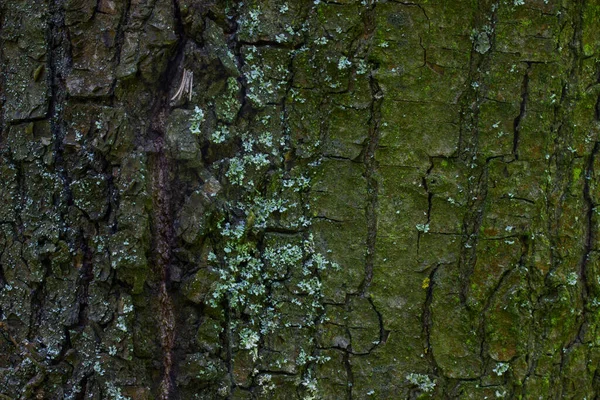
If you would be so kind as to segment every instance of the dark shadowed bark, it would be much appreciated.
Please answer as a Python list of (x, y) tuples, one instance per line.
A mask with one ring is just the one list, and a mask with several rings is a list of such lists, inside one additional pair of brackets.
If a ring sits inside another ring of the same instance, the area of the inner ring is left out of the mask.
[(0, 399), (485, 399), (593, 399), (600, 388), (600, 263), (598, 239), (600, 92), (600, 3), (595, 0), (422, 0), (406, 1), (246, 0), (9, 0), (0, 3)]

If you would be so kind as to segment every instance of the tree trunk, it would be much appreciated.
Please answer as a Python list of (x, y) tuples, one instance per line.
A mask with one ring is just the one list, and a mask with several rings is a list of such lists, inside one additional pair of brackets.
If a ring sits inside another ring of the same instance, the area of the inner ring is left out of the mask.
[(600, 360), (600, 262), (598, 243), (600, 84), (598, 24), (600, 5), (596, 0), (363, 1), (289, 0), (258, 1), (178, 0), (14, 0), (1, 3), (0, 268), (0, 399), (485, 399), (594, 399), (600, 387), (596, 368)]

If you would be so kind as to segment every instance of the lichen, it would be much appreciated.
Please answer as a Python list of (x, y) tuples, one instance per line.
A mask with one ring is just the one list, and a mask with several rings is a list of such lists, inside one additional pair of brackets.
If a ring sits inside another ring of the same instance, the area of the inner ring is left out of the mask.
[(431, 380), (428, 375), (415, 373), (410, 373), (406, 375), (406, 379), (413, 385), (417, 386), (421, 391), (428, 392), (433, 391), (436, 385), (435, 380)]

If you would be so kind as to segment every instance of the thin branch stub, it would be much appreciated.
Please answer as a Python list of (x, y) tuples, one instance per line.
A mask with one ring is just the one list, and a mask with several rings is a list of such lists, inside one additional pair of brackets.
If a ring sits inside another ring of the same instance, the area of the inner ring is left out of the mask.
[(171, 99), (171, 101), (178, 101), (183, 95), (187, 94), (190, 102), (192, 98), (193, 76), (193, 72), (186, 69), (184, 69), (182, 78), (181, 83), (176, 93)]

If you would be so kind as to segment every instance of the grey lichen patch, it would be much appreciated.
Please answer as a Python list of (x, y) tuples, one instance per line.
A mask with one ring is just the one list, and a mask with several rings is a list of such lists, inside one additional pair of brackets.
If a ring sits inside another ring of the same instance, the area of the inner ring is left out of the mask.
[(292, 43), (300, 41), (306, 28), (303, 24), (303, 15), (306, 11), (306, 4), (289, 1), (283, 1), (263, 2), (255, 0), (239, 4), (240, 11), (240, 15), (237, 21), (239, 25), (239, 37), (241, 41), (248, 42), (256, 42), (261, 40), (265, 40), (276, 43)]
[(242, 73), (246, 84), (246, 96), (253, 106), (259, 109), (264, 107), (269, 103), (278, 103), (285, 97), (286, 89), (286, 82), (291, 72), (288, 68), (289, 61), (292, 54), (291, 50), (270, 47), (244, 46), (241, 51), (244, 59), (244, 65), (242, 69)]
[[(314, 344), (307, 336), (323, 321), (323, 300), (321, 274), (338, 267), (318, 251), (312, 235), (307, 232), (312, 223), (305, 197), (311, 185), (310, 174), (303, 168), (284, 169), (280, 160), (286, 157), (288, 138), (280, 133), (279, 121), (274, 119), (272, 113), (264, 112), (257, 115), (250, 129), (236, 134), (242, 145), (233, 156), (223, 160), (222, 167), (230, 192), (224, 192), (231, 198), (222, 208), (221, 215), (211, 236), (215, 248), (208, 256), (208, 268), (196, 273), (204, 278), (190, 280), (187, 286), (189, 295), (217, 310), (225, 307), (230, 316), (226, 325), (232, 339), (230, 349), (233, 353), (233, 377), (239, 385), (255, 381), (265, 393), (278, 388), (269, 376), (259, 374), (259, 369), (276, 371), (289, 370), (302, 375), (304, 389), (308, 394), (317, 391), (316, 378), (311, 375), (312, 365), (322, 361)], [(275, 352), (271, 340), (282, 335), (289, 329), (298, 331), (295, 336), (303, 339), (295, 342), (294, 348), (282, 348)], [(254, 92), (258, 104), (265, 104), (270, 93)], [(268, 232), (269, 229), (285, 229), (286, 235)], [(220, 137), (212, 136), (211, 145), (221, 143)], [(238, 91), (237, 82), (230, 77), (230, 84)], [(297, 215), (298, 219), (289, 219), (289, 215)], [(193, 297), (204, 292), (205, 297)], [(276, 112), (277, 108), (267, 108)], [(204, 286), (198, 287), (200, 280)]]
[(490, 35), (486, 30), (481, 32), (473, 32), (472, 37), (473, 44), (474, 48), (478, 53), (483, 54), (487, 53), (491, 47)]
[(231, 77), (226, 80), (226, 90), (222, 92), (222, 94), (215, 99), (215, 111), (218, 119), (229, 124), (233, 123), (241, 107), (240, 95), (241, 93), (241, 86), (235, 78)]
[(406, 375), (406, 379), (413, 385), (417, 386), (421, 391), (428, 392), (433, 391), (436, 385), (435, 381), (431, 379), (428, 375), (415, 373), (411, 373)]

